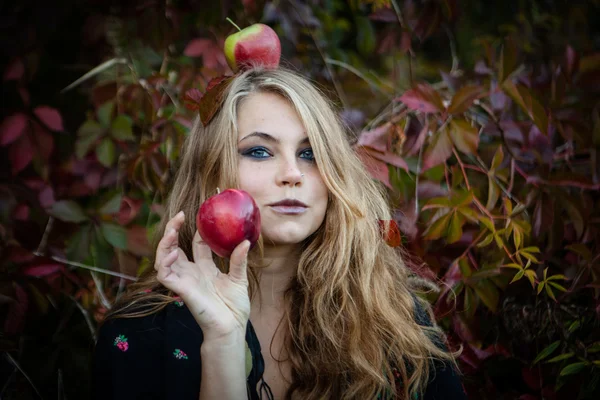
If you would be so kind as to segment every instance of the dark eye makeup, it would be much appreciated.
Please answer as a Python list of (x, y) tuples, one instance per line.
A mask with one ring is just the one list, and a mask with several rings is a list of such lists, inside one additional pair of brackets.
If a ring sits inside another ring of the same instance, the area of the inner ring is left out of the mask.
[[(242, 156), (249, 157), (255, 159), (266, 159), (272, 156), (272, 155), (266, 148), (262, 147), (252, 147), (251, 149), (239, 151)], [(311, 148), (306, 148), (299, 152), (298, 156), (303, 158), (310, 162), (314, 162), (314, 157), (313, 152)]]

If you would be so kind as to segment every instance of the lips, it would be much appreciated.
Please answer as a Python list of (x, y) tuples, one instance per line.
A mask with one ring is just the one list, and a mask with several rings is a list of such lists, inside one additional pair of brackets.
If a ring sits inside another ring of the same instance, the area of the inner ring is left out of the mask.
[(292, 199), (286, 199), (275, 203), (269, 204), (269, 206), (274, 207), (285, 207), (304, 208), (308, 208), (308, 206), (302, 202), (298, 200)]

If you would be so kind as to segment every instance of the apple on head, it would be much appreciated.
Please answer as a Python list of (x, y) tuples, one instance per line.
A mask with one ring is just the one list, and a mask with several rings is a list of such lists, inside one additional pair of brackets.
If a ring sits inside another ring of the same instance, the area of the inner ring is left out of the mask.
[(280, 41), (275, 31), (267, 25), (256, 23), (227, 37), (224, 46), (225, 54), (228, 64), (234, 72), (246, 69), (256, 65), (261, 65), (266, 68), (277, 68), (279, 64), (281, 53), (281, 46)]
[(254, 247), (260, 235), (261, 220), (259, 209), (251, 195), (243, 190), (233, 189), (228, 189), (207, 199), (199, 208), (196, 218), (197, 229), (204, 242), (220, 257), (228, 258), (236, 247), (246, 239), (250, 241), (250, 248)]

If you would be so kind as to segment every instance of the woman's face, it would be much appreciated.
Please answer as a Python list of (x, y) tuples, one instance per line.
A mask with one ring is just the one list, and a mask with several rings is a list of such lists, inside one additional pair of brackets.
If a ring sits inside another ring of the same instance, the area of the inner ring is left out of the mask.
[[(247, 191), (255, 200), (261, 212), (261, 229), (265, 246), (298, 244), (318, 229), (324, 220), (328, 199), (328, 192), (317, 167), (307, 135), (298, 115), (290, 104), (278, 95), (270, 93), (254, 93), (243, 101), (238, 112), (238, 160), (240, 189)], [(274, 204), (286, 200), (296, 200), (306, 205), (299, 207)]]

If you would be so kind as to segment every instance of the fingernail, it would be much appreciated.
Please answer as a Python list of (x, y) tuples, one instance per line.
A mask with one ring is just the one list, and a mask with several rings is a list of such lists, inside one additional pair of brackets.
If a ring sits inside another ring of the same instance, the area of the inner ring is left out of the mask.
[(169, 228), (167, 232), (167, 235), (170, 235), (174, 232), (176, 231), (172, 228)]
[(180, 216), (184, 216), (184, 211), (182, 210), (177, 214), (178, 218)]

